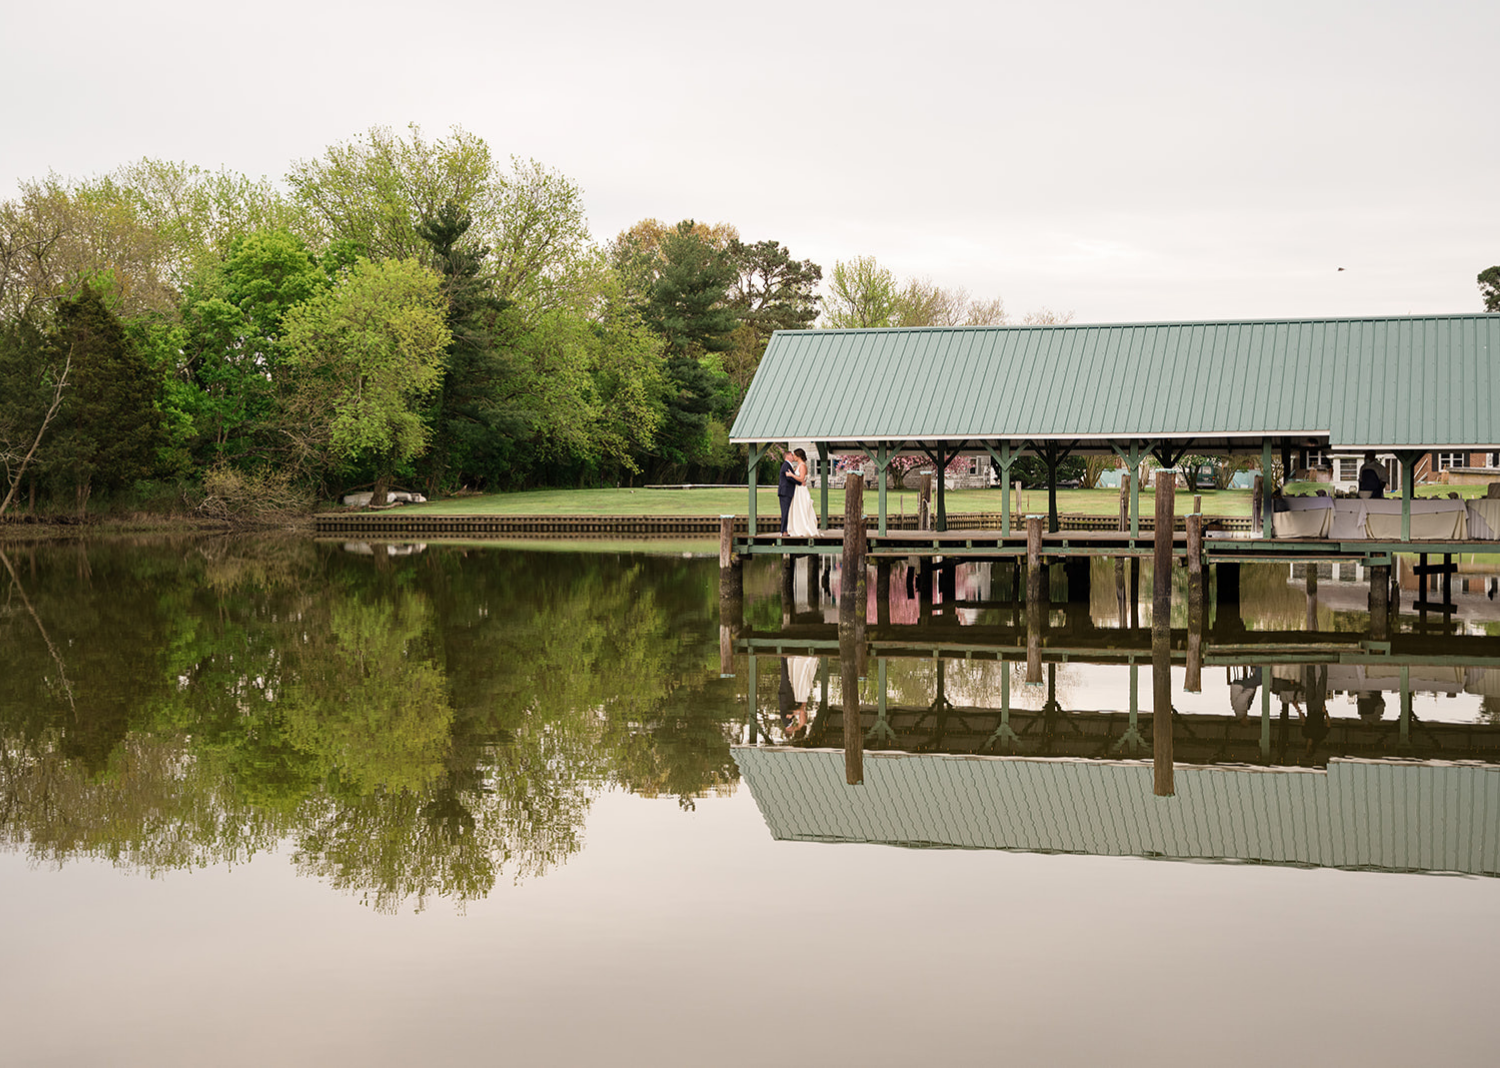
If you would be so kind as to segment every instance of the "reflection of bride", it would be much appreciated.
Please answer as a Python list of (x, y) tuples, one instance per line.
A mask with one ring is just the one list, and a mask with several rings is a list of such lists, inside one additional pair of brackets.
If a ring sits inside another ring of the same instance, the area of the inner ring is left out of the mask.
[(809, 474), (807, 453), (799, 447), (794, 453), (797, 458), (793, 475), (798, 484), (794, 491), (788, 518), (788, 535), (794, 537), (815, 537), (819, 535), (818, 519), (807, 483)]
[(814, 657), (791, 656), (783, 659), (782, 730), (784, 741), (792, 741), (805, 736), (809, 726), (808, 705), (815, 683), (820, 661)]

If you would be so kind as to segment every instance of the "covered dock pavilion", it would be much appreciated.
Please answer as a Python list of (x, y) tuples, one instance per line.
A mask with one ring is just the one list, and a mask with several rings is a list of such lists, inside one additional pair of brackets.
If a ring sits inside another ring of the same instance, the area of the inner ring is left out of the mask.
[[(1293, 552), (1335, 552), (1366, 557), (1403, 549), (1412, 539), (1412, 482), (1417, 459), (1427, 452), (1500, 450), (1500, 314), (1445, 316), (1080, 325), (781, 331), (773, 335), (729, 436), (749, 449), (749, 533), (735, 545), (741, 554), (834, 551), (834, 545), (761, 534), (756, 499), (757, 467), (772, 442), (811, 441), (819, 445), (823, 530), (829, 529), (827, 488), (833, 452), (863, 453), (878, 493), (877, 536), (888, 538), (887, 487), (891, 462), (901, 455), (925, 455), (940, 473), (957, 455), (987, 455), (1000, 473), (1002, 514), (993, 552), (1009, 551), (1011, 466), (1022, 455), (1038, 456), (1048, 469), (1054, 532), (1057, 467), (1067, 456), (1091, 453), (1119, 456), (1130, 472), (1129, 538), (1119, 535), (1095, 551), (1131, 552), (1140, 533), (1138, 468), (1147, 456), (1170, 468), (1186, 455), (1256, 455), (1267, 472), (1279, 451), (1286, 469), (1300, 450), (1394, 453), (1401, 465), (1401, 535), (1389, 544), (1298, 538), (1287, 547)], [(1459, 540), (1417, 541), (1409, 551), (1458, 552), (1477, 548)], [(946, 522), (939, 477), (936, 531), (928, 551), (941, 551)], [(1260, 548), (1274, 549), (1272, 508), (1263, 509)]]

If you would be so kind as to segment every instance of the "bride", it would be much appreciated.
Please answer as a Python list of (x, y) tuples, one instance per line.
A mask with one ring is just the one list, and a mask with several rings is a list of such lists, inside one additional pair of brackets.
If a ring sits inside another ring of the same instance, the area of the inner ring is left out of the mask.
[(797, 483), (791, 503), (788, 521), (788, 535), (792, 537), (819, 537), (818, 519), (807, 484), (809, 473), (807, 453), (801, 448), (797, 448), (793, 454), (796, 458), (793, 476)]

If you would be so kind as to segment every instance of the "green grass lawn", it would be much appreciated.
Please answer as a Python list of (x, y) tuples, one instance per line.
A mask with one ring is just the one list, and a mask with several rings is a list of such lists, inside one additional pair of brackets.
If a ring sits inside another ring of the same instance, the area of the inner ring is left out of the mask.
[[(462, 515), (693, 515), (747, 514), (748, 505), (747, 489), (552, 489), (456, 498), (403, 508), (403, 514)], [(1067, 489), (1058, 491), (1059, 513), (1118, 515), (1118, 490)], [(1250, 491), (1203, 491), (1204, 514), (1229, 517), (1250, 515)], [(1002, 503), (999, 490), (961, 490), (945, 494), (949, 512), (1001, 511)], [(917, 491), (891, 491), (888, 496), (889, 515), (914, 514), (917, 510)], [(1044, 513), (1048, 504), (1046, 490), (1024, 490), (1019, 493), (1021, 512)], [(757, 511), (762, 516), (778, 514), (779, 508), (774, 486), (760, 488)], [(1177, 491), (1175, 506), (1178, 515), (1191, 511), (1192, 493)], [(829, 491), (830, 514), (843, 513), (842, 489)], [(1153, 490), (1141, 491), (1141, 515), (1154, 513)], [(865, 510), (873, 514), (878, 506), (874, 491), (865, 491)], [(820, 500), (819, 491), (813, 490), (815, 506)]]

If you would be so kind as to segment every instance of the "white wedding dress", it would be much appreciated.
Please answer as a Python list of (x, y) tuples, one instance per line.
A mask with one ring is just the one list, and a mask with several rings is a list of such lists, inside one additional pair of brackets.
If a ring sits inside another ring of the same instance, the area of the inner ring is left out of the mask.
[(794, 492), (788, 518), (788, 535), (792, 537), (819, 537), (818, 516), (806, 483), (798, 484)]

